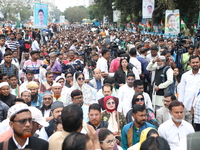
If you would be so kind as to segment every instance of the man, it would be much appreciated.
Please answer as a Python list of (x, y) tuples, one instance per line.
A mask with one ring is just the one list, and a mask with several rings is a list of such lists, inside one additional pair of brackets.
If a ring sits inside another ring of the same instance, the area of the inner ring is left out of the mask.
[[(169, 106), (171, 103), (172, 102), (175, 100), (177, 100), (174, 94), (170, 93), (166, 93), (164, 96), (163, 102), (164, 104), (164, 106), (157, 110), (156, 113), (156, 119), (159, 125), (160, 125), (166, 121), (172, 118), (171, 117), (169, 110)], [(189, 111), (187, 111), (184, 107), (184, 114), (183, 119), (188, 122), (192, 124), (192, 116)]]
[(83, 71), (83, 67), (80, 61), (81, 60), (75, 59), (74, 52), (73, 50), (69, 50), (68, 57), (69, 55), (69, 59), (64, 61), (62, 67), (62, 73), (71, 72), (72, 72), (73, 75), (76, 71)]
[(137, 104), (133, 106), (133, 110), (132, 115), (134, 119), (135, 120), (131, 122), (124, 126), (121, 133), (122, 135), (121, 145), (124, 150), (127, 150), (127, 148), (139, 142), (140, 140), (140, 135), (143, 130), (149, 127), (151, 127), (155, 128), (154, 126), (147, 122), (146, 121), (146, 108), (143, 106)]
[(132, 73), (128, 73), (126, 79), (126, 84), (125, 84), (119, 88), (118, 95), (119, 101), (119, 105), (117, 110), (120, 112), (124, 112), (123, 113), (125, 117), (127, 113), (131, 108), (132, 104), (131, 104), (134, 93), (134, 89), (133, 84), (135, 79), (135, 75)]
[(89, 121), (88, 116), (88, 114), (89, 106), (84, 104), (83, 98), (83, 94), (82, 91), (81, 91), (77, 89), (78, 90), (74, 90), (71, 92), (71, 96), (72, 102), (78, 105), (82, 108), (83, 112), (83, 118), (85, 122), (88, 122)]
[(52, 135), (54, 130), (55, 130), (55, 122), (59, 119), (61, 119), (61, 113), (64, 107), (62, 102), (58, 101), (57, 101), (53, 103), (52, 102), (51, 109), (51, 114), (53, 117), (54, 118), (49, 121), (49, 126), (44, 128), (44, 126), (41, 130), (39, 134), (39, 138), (43, 139), (47, 141), (48, 141), (48, 138)]
[(188, 134), (193, 133), (195, 132), (192, 125), (184, 120), (183, 121), (184, 111), (184, 106), (182, 102), (177, 101), (173, 101), (169, 106), (170, 113), (172, 117), (172, 118), (168, 120), (159, 126), (158, 131), (161, 137), (163, 137), (169, 143), (170, 147), (171, 150), (177, 150), (179, 146), (181, 140), (187, 136)]
[(39, 42), (39, 38), (35, 38), (35, 39), (32, 44), (31, 46), (32, 50), (33, 51), (40, 51)]
[(21, 93), (21, 97), (25, 102), (28, 106), (31, 106), (31, 91), (27, 90), (25, 90)]
[(52, 86), (53, 98), (53, 102), (58, 101), (64, 102), (63, 103), (65, 107), (67, 105), (66, 96), (62, 95), (61, 96), (62, 89), (62, 85), (59, 83), (54, 83)]
[(3, 58), (3, 56), (5, 52), (6, 47), (5, 46), (5, 35), (1, 34), (0, 35), (0, 62)]
[(12, 129), (14, 133), (12, 137), (7, 141), (9, 142), (0, 143), (0, 149), (4, 149), (5, 148), (4, 145), (10, 150), (21, 149), (31, 149), (44, 150), (48, 150), (48, 142), (45, 141), (37, 138), (38, 137), (31, 136), (32, 134), (33, 125), (32, 124), (33, 119), (30, 111), (27, 105), (25, 104), (16, 104), (10, 108), (10, 112), (9, 116), (10, 120), (9, 124)]
[(188, 53), (187, 51), (187, 53), (183, 53), (181, 57), (181, 62), (183, 66), (184, 71), (187, 71), (192, 69), (190, 65), (189, 64), (189, 59), (193, 54), (194, 56), (194, 51), (195, 47), (193, 45), (189, 45), (187, 48)]
[(18, 79), (16, 75), (14, 74), (13, 74), (9, 76), (9, 81), (11, 94), (15, 95), (18, 99), (20, 96), (20, 86), (18, 84)]
[(142, 93), (144, 97), (145, 103), (146, 108), (148, 108), (152, 110), (153, 110), (152, 105), (152, 103), (150, 97), (148, 93), (144, 92), (144, 86), (142, 81), (140, 80), (135, 80), (133, 84), (134, 89), (135, 93)]
[(109, 75), (109, 70), (108, 61), (110, 58), (110, 50), (108, 49), (103, 49), (102, 52), (102, 57), (98, 59), (96, 68), (97, 68), (101, 70), (101, 74), (104, 78), (109, 76), (113, 77), (111, 76), (114, 76), (114, 73), (110, 73)]
[(0, 100), (0, 123), (7, 118), (7, 113), (9, 108), (7, 104)]
[(129, 62), (136, 67), (137, 70), (139, 75), (142, 73), (141, 66), (141, 62), (136, 58), (137, 54), (137, 52), (135, 48), (131, 48), (129, 52), (130, 57), (130, 61)]
[(147, 9), (150, 16), (152, 13), (152, 6), (150, 5), (148, 7), (147, 5)]
[(6, 82), (1, 82), (0, 85), (0, 101), (3, 101), (5, 103), (10, 107), (11, 107), (14, 99), (16, 99), (16, 96), (11, 94), (10, 92), (10, 88), (8, 83)]
[(198, 91), (200, 84), (200, 69), (199, 71), (200, 65), (200, 60), (199, 56), (191, 56), (189, 60), (190, 63), (189, 63), (192, 69), (193, 70), (191, 70), (187, 72), (182, 75), (181, 82), (180, 81), (178, 91), (179, 95), (178, 100), (183, 103), (187, 110), (190, 111), (191, 109), (192, 103), (194, 98), (195, 98), (197, 91), (194, 89), (197, 89)]
[(34, 72), (34, 76), (35, 80), (39, 80), (40, 79), (39, 77), (40, 69), (41, 65), (43, 68), (47, 68), (47, 65), (44, 64), (43, 61), (37, 59), (39, 59), (39, 51), (33, 51), (29, 54), (31, 55), (31, 60), (27, 60), (24, 64), (22, 71), (23, 73), (23, 77), (24, 75), (25, 74), (27, 70), (33, 70)]
[(72, 43), (73, 43), (69, 49), (73, 51), (74, 53), (78, 53), (77, 49), (76, 48), (77, 44), (78, 46), (78, 41), (77, 40), (73, 40)]
[(41, 39), (40, 31), (37, 29), (36, 28), (34, 32), (33, 30), (33, 35), (32, 33), (33, 39), (39, 38), (39, 42)]
[[(148, 64), (147, 69), (147, 70), (152, 71), (156, 71), (155, 74), (154, 87), (153, 85), (154, 90), (156, 93), (156, 102), (154, 98), (153, 99), (154, 110), (156, 107), (156, 110), (161, 107), (163, 106), (162, 100), (165, 93), (172, 92), (174, 92), (171, 85), (172, 85), (173, 81), (173, 71), (170, 67), (166, 65), (166, 58), (164, 56), (160, 56), (158, 57), (157, 57), (152, 61)], [(156, 61), (157, 63), (157, 65), (153, 65), (155, 64)]]
[(55, 53), (51, 53), (49, 54), (50, 58), (50, 66), (47, 68), (51, 70), (50, 71), (54, 74), (53, 75), (54, 79), (53, 77), (54, 81), (56, 77), (61, 75), (62, 71), (62, 67), (60, 63), (60, 61), (59, 63), (56, 59), (56, 53), (54, 52)]
[(51, 72), (46, 72), (46, 77), (47, 81), (45, 81), (40, 84), (40, 92), (43, 93), (48, 90), (49, 91), (51, 91), (53, 83), (54, 84), (55, 83), (53, 73)]
[(18, 53), (18, 58), (21, 58), (19, 57), (20, 55), (20, 47), (19, 42), (14, 39), (16, 38), (14, 33), (10, 33), (10, 39), (6, 41), (6, 43), (7, 47), (11, 49), (13, 51), (17, 51)]
[(99, 104), (93, 103), (95, 104), (90, 105), (89, 107), (89, 111), (88, 116), (89, 120), (88, 124), (89, 124), (94, 127), (95, 130), (102, 128), (107, 128), (108, 126), (108, 122), (104, 121), (101, 120), (102, 116), (101, 112), (101, 108)]
[(12, 53), (8, 52), (5, 52), (4, 57), (4, 63), (0, 65), (0, 74), (5, 73), (9, 76), (12, 74), (15, 74), (17, 77), (18, 79), (18, 75), (19, 76), (17, 67), (15, 65), (11, 64), (12, 60)]
[(38, 85), (35, 81), (32, 81), (28, 83), (26, 87), (27, 89), (31, 91), (31, 106), (35, 106), (36, 108), (40, 108), (42, 105), (42, 100), (43, 94), (42, 93), (38, 93), (39, 86)]
[(39, 26), (41, 28), (42, 26), (42, 28), (46, 27), (45, 23), (44, 22), (44, 11), (41, 9), (39, 9), (38, 14), (38, 18), (39, 22), (37, 26)]
[(94, 69), (94, 78), (93, 79), (89, 81), (89, 85), (98, 91), (100, 90), (103, 84), (103, 78), (101, 77), (101, 73), (100, 69), (96, 69), (98, 68)]
[(29, 54), (30, 53), (26, 52), (24, 54), (24, 59), (22, 60), (21, 61), (20, 65), (20, 69), (22, 69), (24, 65), (25, 61), (27, 61), (29, 58)]
[(26, 81), (23, 76), (23, 80), (25, 80), (20, 86), (20, 92), (22, 92), (26, 90), (27, 90), (26, 86), (29, 82), (33, 81), (34, 77), (34, 71), (32, 70), (27, 70), (25, 74)]
[(6, 73), (2, 73), (1, 75), (0, 73), (0, 83), (3, 82), (8, 82), (9, 81), (8, 76)]

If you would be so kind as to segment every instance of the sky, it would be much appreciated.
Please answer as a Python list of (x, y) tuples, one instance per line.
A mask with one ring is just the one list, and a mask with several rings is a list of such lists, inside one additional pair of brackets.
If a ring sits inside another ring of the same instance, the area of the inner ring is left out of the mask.
[(64, 11), (66, 8), (76, 6), (81, 5), (85, 4), (83, 3), (89, 0), (55, 0), (56, 6), (62, 11)]

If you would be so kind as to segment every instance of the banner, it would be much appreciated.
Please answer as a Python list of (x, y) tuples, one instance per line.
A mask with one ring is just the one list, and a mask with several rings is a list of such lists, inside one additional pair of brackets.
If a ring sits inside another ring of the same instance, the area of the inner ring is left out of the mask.
[(176, 35), (180, 32), (180, 14), (178, 9), (174, 10), (166, 10), (165, 21), (165, 34), (169, 34)]
[(198, 29), (200, 29), (200, 11), (199, 11), (198, 24)]
[(117, 10), (113, 10), (113, 22), (118, 22), (120, 20), (121, 12), (122, 11)]
[(35, 28), (39, 28), (43, 29), (47, 28), (48, 22), (48, 6), (47, 4), (35, 3), (34, 6), (34, 26)]
[(155, 0), (143, 0), (142, 13), (143, 18), (152, 18), (152, 14), (154, 10), (154, 8)]
[(60, 16), (60, 23), (65, 23), (65, 16)]

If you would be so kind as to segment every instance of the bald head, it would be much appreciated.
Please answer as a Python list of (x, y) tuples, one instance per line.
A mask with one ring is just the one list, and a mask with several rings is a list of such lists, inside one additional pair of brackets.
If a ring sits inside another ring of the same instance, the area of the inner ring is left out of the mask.
[(94, 76), (96, 80), (100, 80), (101, 78), (101, 73), (100, 69), (96, 68), (95, 70), (94, 68)]

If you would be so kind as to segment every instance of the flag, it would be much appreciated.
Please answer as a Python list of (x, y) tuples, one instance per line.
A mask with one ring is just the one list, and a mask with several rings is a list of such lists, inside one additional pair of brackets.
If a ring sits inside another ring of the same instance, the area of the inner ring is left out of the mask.
[(139, 23), (138, 27), (139, 25), (139, 27), (144, 29), (145, 27), (145, 25), (141, 23)]
[(187, 28), (187, 27), (183, 20), (181, 18), (181, 28), (185, 28), (183, 29)]
[(136, 24), (133, 22), (130, 24), (134, 27), (136, 27)]
[(147, 20), (146, 22), (147, 30), (150, 30), (151, 28), (151, 26), (149, 22)]
[(197, 27), (195, 23), (194, 26), (194, 32), (196, 32)]
[(161, 19), (160, 24), (161, 28), (164, 28), (164, 25)]

